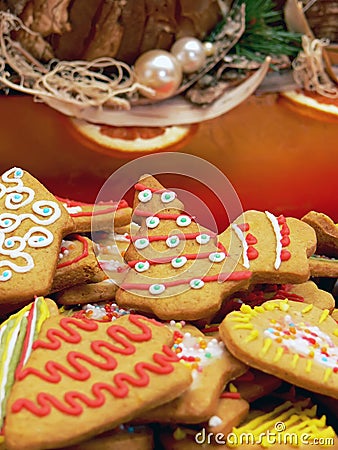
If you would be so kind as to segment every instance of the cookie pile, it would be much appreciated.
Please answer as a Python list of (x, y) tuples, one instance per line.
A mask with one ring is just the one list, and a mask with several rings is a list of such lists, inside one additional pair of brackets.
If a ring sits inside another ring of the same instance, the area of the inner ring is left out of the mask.
[[(334, 297), (309, 280), (313, 270), (313, 256), (328, 233), (319, 231), (306, 217), (301, 220), (258, 211), (246, 211), (220, 235), (203, 227), (188, 213), (174, 191), (167, 189), (150, 175), (136, 181), (133, 209), (123, 201), (92, 205), (55, 197), (26, 171), (14, 167), (3, 174), (0, 181), (0, 353), (0, 448), (9, 450), (80, 449), (147, 449), (249, 448), (306, 448), (309, 444), (322, 448), (338, 448), (338, 442), (333, 425), (337, 415), (338, 383), (338, 329)], [(338, 250), (338, 238), (329, 229), (331, 248)]]

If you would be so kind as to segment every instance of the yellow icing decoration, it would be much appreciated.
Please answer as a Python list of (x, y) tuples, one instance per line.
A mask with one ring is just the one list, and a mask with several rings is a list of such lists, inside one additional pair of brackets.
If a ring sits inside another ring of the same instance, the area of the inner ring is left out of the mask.
[(323, 381), (326, 382), (327, 382), (331, 375), (333, 371), (332, 368), (327, 368), (324, 373), (324, 376)]
[(292, 368), (295, 368), (298, 362), (299, 358), (300, 358), (298, 354), (295, 354), (292, 359), (292, 363), (291, 364)]
[(310, 373), (311, 371), (312, 366), (313, 362), (310, 358), (309, 360), (306, 361), (306, 366), (305, 371), (306, 373)]
[(260, 355), (265, 355), (268, 351), (272, 344), (272, 339), (270, 338), (266, 338), (264, 341), (264, 343), (260, 353), (262, 354)]
[(175, 440), (180, 440), (185, 439), (186, 435), (186, 432), (180, 428), (178, 428), (174, 431), (173, 436)]
[(279, 306), (274, 303), (265, 303), (261, 306), (264, 306), (262, 307), (268, 311), (272, 311)]
[(306, 306), (302, 309), (301, 313), (306, 314), (304, 313), (310, 312), (313, 308), (313, 304), (310, 304)]
[(251, 314), (252, 312), (252, 310), (250, 306), (246, 304), (242, 304), (244, 305), (241, 305), (240, 311), (245, 314)]
[(232, 321), (235, 322), (239, 322), (246, 323), (250, 322), (250, 316), (244, 316), (242, 317), (236, 317), (232, 318)]
[(338, 328), (336, 328), (333, 333), (334, 335), (334, 336), (338, 337)]
[(279, 302), (279, 309), (284, 312), (288, 311), (289, 307), (288, 300), (286, 299), (284, 300)]
[(248, 330), (253, 329), (253, 325), (250, 323), (245, 324), (247, 323), (243, 324), (238, 324), (233, 327), (233, 329), (246, 329)]
[(278, 362), (281, 358), (282, 354), (283, 356), (284, 351), (283, 347), (278, 347), (276, 353), (275, 357), (273, 358), (273, 362)]
[[(232, 442), (227, 442), (227, 446), (232, 447), (244, 447), (248, 442), (251, 446), (256, 444), (264, 448), (273, 446), (278, 448), (285, 445), (293, 447), (298, 447), (304, 444), (304, 436), (310, 446), (315, 439), (325, 439), (325, 446), (329, 447), (334, 445), (335, 432), (331, 427), (326, 425), (326, 417), (322, 416), (319, 420), (316, 416), (317, 410), (316, 405), (311, 408), (306, 408), (308, 401), (302, 401), (294, 404), (287, 402), (279, 406), (272, 411), (254, 418), (238, 428), (233, 427), (231, 435), (237, 437), (237, 443)], [(276, 439), (274, 442), (267, 438), (269, 431)], [(250, 440), (242, 441), (243, 435), (246, 439), (250, 438)]]
[(45, 320), (50, 317), (50, 310), (46, 302), (45, 301), (44, 297), (38, 297), (37, 300), (37, 305), (36, 305), (40, 314), (36, 327), (37, 332), (38, 334), (41, 329), (41, 327)]
[(238, 392), (237, 388), (236, 387), (233, 383), (229, 383), (229, 391), (232, 392)]
[(254, 308), (254, 312), (255, 311), (259, 313), (261, 313), (265, 312), (265, 311), (263, 307), (264, 306), (255, 306)]
[(251, 342), (252, 341), (258, 338), (259, 334), (258, 330), (257, 329), (253, 329), (255, 330), (252, 330), (248, 337), (245, 339), (245, 343)]
[(329, 314), (329, 310), (328, 309), (324, 309), (321, 315), (319, 320), (319, 324), (320, 324), (327, 318)]

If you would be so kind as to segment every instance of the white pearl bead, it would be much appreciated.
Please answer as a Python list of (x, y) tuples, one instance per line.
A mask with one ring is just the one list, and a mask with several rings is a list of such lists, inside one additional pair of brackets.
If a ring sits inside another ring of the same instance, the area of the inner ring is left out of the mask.
[(212, 56), (214, 55), (216, 50), (215, 46), (212, 42), (206, 41), (202, 43), (204, 50), (206, 56)]
[(134, 69), (137, 81), (142, 84), (151, 88), (155, 91), (154, 95), (143, 93), (150, 98), (163, 99), (172, 96), (180, 85), (182, 80), (182, 70), (180, 64), (172, 54), (163, 50), (150, 50), (139, 57), (135, 62)]
[(204, 65), (206, 57), (203, 45), (198, 39), (191, 37), (185, 37), (176, 41), (173, 45), (171, 49), (171, 53), (175, 56), (180, 63), (184, 73), (190, 73), (194, 72), (198, 70)]

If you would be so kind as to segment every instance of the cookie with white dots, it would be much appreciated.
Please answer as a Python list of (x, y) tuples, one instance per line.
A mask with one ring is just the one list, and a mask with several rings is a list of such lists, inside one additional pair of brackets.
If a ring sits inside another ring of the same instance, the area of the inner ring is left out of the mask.
[(232, 293), (249, 286), (251, 273), (229, 255), (223, 245), (218, 242), (217, 234), (201, 226), (195, 218), (187, 212), (173, 190), (167, 189), (161, 185), (153, 178), (149, 176), (136, 183), (133, 219), (139, 223), (140, 227), (131, 237), (131, 241), (124, 257), (130, 269), (116, 295), (116, 301), (123, 307), (129, 307), (141, 312), (153, 314), (163, 320), (197, 320), (212, 317), (220, 308), (224, 299)]
[(276, 376), (286, 381), (314, 392), (325, 394), (334, 398), (338, 398), (338, 327), (336, 322), (329, 314), (329, 309), (322, 310), (312, 305), (286, 300), (267, 301), (260, 306), (252, 308), (247, 305), (243, 305), (240, 310), (232, 312), (226, 316), (219, 328), (221, 338), (231, 353), (245, 364)]
[(0, 304), (20, 303), (29, 302), (36, 295), (47, 295), (51, 288), (56, 267), (62, 238), (74, 230), (73, 221), (64, 207), (40, 182), (27, 172), (15, 167), (6, 171), (0, 179)]

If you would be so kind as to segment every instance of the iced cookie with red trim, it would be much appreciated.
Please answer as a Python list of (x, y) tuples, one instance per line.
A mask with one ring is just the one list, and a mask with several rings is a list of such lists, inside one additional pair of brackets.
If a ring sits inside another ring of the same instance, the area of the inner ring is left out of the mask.
[(301, 218), (301, 220), (311, 226), (315, 231), (317, 238), (317, 246), (316, 253), (319, 255), (324, 255), (329, 257), (338, 258), (338, 227), (330, 217), (322, 213), (311, 211)]
[(59, 253), (59, 258), (52, 286), (51, 292), (57, 292), (83, 283), (103, 281), (106, 277), (97, 260), (94, 250), (92, 241), (88, 238), (78, 234), (73, 234), (62, 241)]
[(329, 309), (322, 310), (312, 305), (286, 300), (271, 300), (260, 306), (253, 308), (244, 304), (239, 311), (235, 311), (227, 315), (219, 328), (221, 337), (228, 349), (234, 356), (250, 366), (271, 374), (291, 383), (309, 390), (338, 398), (338, 326), (329, 314)]
[(15, 379), (16, 372), (21, 370), (25, 365), (32, 351), (33, 343), (40, 331), (42, 325), (47, 318), (58, 314), (58, 309), (55, 303), (51, 300), (41, 297), (37, 297), (35, 301), (26, 306), (16, 313), (11, 316), (0, 325), (0, 357), (1, 361), (0, 374), (0, 434), (2, 432), (6, 411), (6, 407), (8, 398)]
[(337, 437), (333, 428), (327, 424), (325, 415), (320, 416), (317, 412), (317, 406), (310, 403), (309, 399), (293, 402), (287, 401), (266, 412), (257, 409), (251, 410), (247, 417), (241, 425), (233, 427), (230, 433), (212, 433), (205, 428), (198, 430), (177, 428), (170, 432), (161, 432), (161, 442), (165, 450), (197, 450), (204, 447), (215, 449), (226, 448), (224, 449), (235, 448), (247, 450), (260, 450), (268, 448), (276, 448), (280, 450), (289, 450), (296, 449), (305, 450), (314, 445), (318, 448), (326, 448), (337, 449)]
[(174, 335), (175, 339), (173, 349), (182, 363), (192, 370), (193, 381), (189, 389), (176, 399), (144, 414), (141, 419), (149, 422), (172, 423), (185, 423), (189, 424), (198, 423), (208, 420), (214, 412), (217, 406), (219, 397), (225, 386), (229, 381), (244, 373), (248, 369), (245, 365), (233, 357), (225, 348), (223, 342), (214, 338), (205, 336), (192, 326), (187, 332), (185, 326), (179, 328), (175, 327)]
[(79, 443), (126, 422), (148, 410), (181, 395), (191, 384), (191, 371), (180, 362), (176, 354), (171, 349), (174, 339), (172, 330), (160, 323), (142, 316), (130, 314), (119, 318), (112, 322), (105, 322), (61, 316), (50, 318), (45, 321), (37, 339), (33, 344), (33, 350), (26, 364), (16, 375), (16, 380), (8, 400), (5, 435), (5, 443), (9, 450), (27, 450), (63, 447)]
[(153, 431), (150, 427), (129, 425), (121, 425), (119, 428), (106, 432), (95, 437), (80, 444), (69, 447), (65, 447), (65, 450), (124, 450), (127, 448), (134, 450), (154, 450), (154, 440)]
[(64, 207), (43, 185), (27, 172), (15, 167), (6, 171), (0, 179), (0, 304), (21, 303), (28, 302), (36, 295), (46, 295), (50, 291), (58, 259), (59, 249), (63, 236), (73, 231), (74, 225), (72, 220)]
[(291, 217), (286, 218), (282, 215), (278, 217), (267, 211), (263, 212), (252, 210), (246, 212), (232, 223), (224, 233), (218, 238), (227, 249), (231, 244), (232, 256), (237, 258), (246, 269), (252, 271), (252, 283), (280, 283), (301, 283), (307, 281), (310, 276), (308, 257), (312, 255), (316, 248), (316, 236), (313, 228), (301, 221)]
[(126, 201), (122, 200), (118, 202), (112, 201), (106, 202), (102, 202), (95, 204), (88, 203), (57, 197), (60, 202), (62, 202), (75, 223), (75, 232), (80, 233), (87, 233), (92, 231), (92, 220), (95, 224), (95, 231), (102, 230), (110, 231), (117, 227), (122, 227), (129, 224), (131, 219), (131, 209)]
[(116, 302), (124, 307), (130, 307), (145, 313), (151, 313), (164, 320), (196, 320), (205, 318), (218, 311), (224, 299), (233, 292), (247, 287), (250, 281), (251, 273), (229, 256), (226, 249), (219, 243), (215, 233), (200, 226), (192, 216), (185, 212), (174, 191), (165, 188), (152, 176), (147, 176), (134, 186), (136, 191), (133, 214), (139, 221), (141, 225), (137, 232), (131, 236), (131, 243), (125, 254), (125, 260), (131, 268), (116, 295)]

